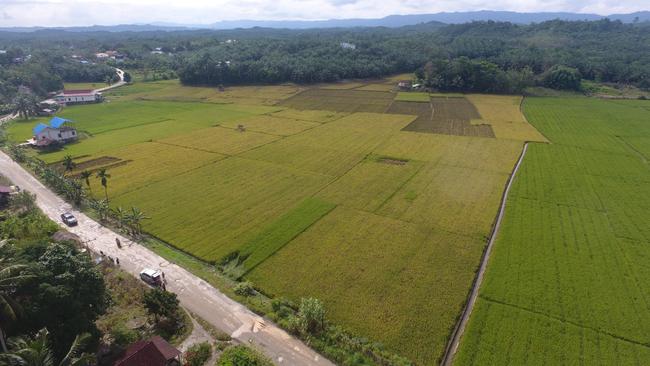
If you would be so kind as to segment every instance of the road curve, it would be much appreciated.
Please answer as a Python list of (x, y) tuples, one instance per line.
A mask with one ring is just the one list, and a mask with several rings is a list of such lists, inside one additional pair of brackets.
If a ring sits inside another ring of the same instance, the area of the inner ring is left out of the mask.
[(442, 366), (451, 366), (455, 355), (457, 351), (466, 326), (474, 307), (489, 259), (493, 245), (496, 240), (504, 214), (509, 191), (527, 150), (528, 142), (525, 142), (521, 154), (510, 175), (502, 195), (501, 202), (495, 223), (492, 230), (490, 237), (482, 258), (478, 273), (475, 279), (467, 302), (459, 320), (456, 325), (452, 333), (452, 336), (446, 347), (441, 363)]
[[(223, 294), (214, 287), (175, 264), (171, 263), (144, 247), (104, 227), (81, 212), (74, 209), (4, 153), (0, 151), (0, 173), (22, 188), (35, 194), (37, 204), (46, 215), (55, 222), (64, 227), (60, 220), (60, 213), (67, 211), (73, 213), (79, 221), (79, 225), (68, 230), (80, 236), (89, 248), (96, 252), (102, 252), (109, 256), (119, 258), (121, 267), (136, 277), (143, 268), (159, 269), (163, 271), (168, 282), (167, 289), (177, 294), (182, 305), (218, 328), (232, 335), (233, 338), (257, 348), (273, 360), (278, 365), (334, 366), (332, 363), (274, 324), (251, 311)], [(122, 244), (122, 249), (117, 249), (115, 238), (119, 238)]]

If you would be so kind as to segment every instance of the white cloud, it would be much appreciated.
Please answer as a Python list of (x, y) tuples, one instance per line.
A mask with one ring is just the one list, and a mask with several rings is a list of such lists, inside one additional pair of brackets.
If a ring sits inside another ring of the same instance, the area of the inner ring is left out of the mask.
[(646, 0), (0, 0), (0, 27), (17, 26), (63, 26), (105, 24), (168, 22), (191, 24), (206, 24), (221, 20), (255, 19), (274, 20), (296, 19), (369, 18), (380, 17), (393, 14), (431, 13), (445, 11), (508, 10), (524, 12), (541, 11), (566, 11), (604, 14), (633, 12), (650, 8)]

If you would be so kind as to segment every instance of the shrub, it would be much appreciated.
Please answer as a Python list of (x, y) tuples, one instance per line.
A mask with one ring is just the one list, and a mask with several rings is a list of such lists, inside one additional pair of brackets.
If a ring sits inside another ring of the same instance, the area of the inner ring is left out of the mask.
[(267, 358), (256, 351), (248, 347), (241, 345), (227, 348), (223, 353), (216, 365), (219, 366), (273, 366), (272, 362)]
[(308, 334), (316, 335), (325, 329), (325, 312), (324, 307), (321, 301), (315, 298), (303, 298), (299, 307), (298, 318), (300, 329), (303, 333)]
[(184, 360), (185, 358), (185, 366), (202, 366), (211, 357), (212, 353), (212, 348), (208, 342), (203, 342), (196, 344), (192, 345), (185, 353)]
[(114, 344), (120, 347), (125, 347), (139, 340), (139, 335), (137, 331), (129, 329), (121, 325), (113, 327), (110, 332), (112, 337), (114, 341)]
[(245, 282), (241, 282), (237, 284), (234, 288), (234, 292), (238, 295), (243, 296), (252, 296), (255, 292), (254, 288), (252, 283), (251, 283), (247, 281)]

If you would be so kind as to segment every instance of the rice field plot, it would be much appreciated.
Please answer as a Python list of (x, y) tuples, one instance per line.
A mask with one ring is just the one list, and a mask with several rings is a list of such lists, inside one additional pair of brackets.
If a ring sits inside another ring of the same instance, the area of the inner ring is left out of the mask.
[(286, 109), (282, 109), (282, 110), (271, 113), (268, 114), (275, 117), (287, 118), (304, 121), (308, 121), (322, 123), (326, 123), (343, 117), (347, 115), (347, 113), (329, 111), (325, 110), (306, 110)]
[(221, 103), (229, 103), (249, 105), (272, 105), (301, 91), (303, 88), (293, 85), (259, 86), (239, 86), (227, 87), (222, 90), (215, 87), (197, 87), (183, 86), (176, 80), (149, 83), (138, 83), (134, 84), (135, 90), (127, 92), (122, 98), (133, 100), (148, 100), (184, 102)]
[(240, 131), (229, 128), (225, 128), (217, 126), (203, 129), (195, 130), (186, 134), (180, 134), (165, 138), (155, 140), (156, 142), (209, 152), (213, 152), (228, 155), (233, 155), (267, 144), (280, 138), (279, 136), (250, 131)]
[(241, 154), (240, 157), (282, 165), (291, 168), (303, 171), (335, 177), (342, 175), (365, 158), (364, 152), (353, 152), (330, 148), (322, 146), (317, 146), (306, 143), (294, 142), (288, 139), (283, 139)]
[(392, 101), (394, 96), (392, 93), (385, 92), (346, 90), (309, 89), (280, 102), (279, 105), (301, 110), (326, 110), (340, 112), (361, 112), (384, 113)]
[(409, 357), (420, 365), (435, 365), (445, 346), (447, 338), (464, 301), (484, 245), (482, 241), (441, 231), (432, 231), (414, 224), (339, 206), (254, 269), (248, 277), (270, 294), (286, 296), (296, 301), (305, 296), (316, 296), (325, 302), (329, 316), (332, 320), (385, 345), (387, 349)]
[(216, 261), (237, 250), (253, 239), (255, 235), (330, 181), (330, 177), (303, 172), (264, 162), (230, 157), (178, 175), (172, 179), (167, 179), (147, 185), (145, 189), (136, 189), (111, 200), (111, 206), (137, 206), (153, 218), (144, 223), (145, 230), (183, 250), (207, 261)]
[(405, 131), (421, 132), (452, 135), (465, 136), (495, 137), (493, 132), (490, 126), (485, 124), (472, 124), (471, 120), (481, 118), (476, 109), (470, 102), (463, 98), (432, 97), (429, 103), (413, 101), (396, 101), (392, 103), (387, 113), (404, 114), (413, 114), (419, 116), (414, 122), (404, 128)]
[[(96, 135), (122, 129), (159, 123), (173, 120), (178, 126), (179, 130), (189, 130), (199, 128), (208, 127), (224, 121), (234, 121), (255, 115), (275, 111), (274, 107), (255, 107), (251, 108), (242, 106), (191, 103), (134, 101), (127, 102), (116, 102), (75, 106), (66, 108), (59, 116), (72, 120), (72, 125), (80, 131), (86, 132), (92, 135)], [(47, 122), (49, 118), (37, 119), (39, 120), (18, 121), (11, 124), (8, 129), (9, 138), (13, 141), (23, 141), (31, 137), (33, 127), (39, 122)]]
[[(112, 199), (131, 191), (143, 188), (150, 184), (175, 177), (179, 175), (225, 158), (225, 155), (206, 152), (150, 142), (144, 142), (105, 152), (108, 156), (118, 160), (119, 164), (105, 165), (111, 177), (107, 189), (109, 197)], [(92, 192), (99, 197), (103, 197), (104, 189), (97, 178), (90, 178)], [(84, 163), (80, 162), (76, 168), (78, 173)], [(100, 166), (94, 166), (91, 171), (97, 170)]]
[(406, 159), (430, 162), (439, 162), (444, 165), (509, 174), (522, 149), (522, 142), (510, 140), (490, 139), (409, 132), (402, 131), (389, 137), (386, 141), (376, 148), (373, 152), (380, 155)]
[(359, 164), (317, 194), (316, 196), (326, 201), (369, 212), (374, 212), (393, 196), (392, 195), (422, 168), (423, 163), (416, 161), (405, 161), (399, 164), (375, 155)]
[(548, 142), (548, 140), (536, 130), (533, 126), (528, 123), (520, 110), (522, 100), (522, 96), (510, 96), (475, 94), (470, 94), (465, 96), (476, 108), (481, 117), (481, 120), (470, 120), (474, 124), (489, 124), (493, 130), (496, 138), (520, 140), (525, 141)]
[(477, 304), (458, 353), (456, 364), (588, 364), (643, 365), (648, 359), (650, 339), (650, 285), (645, 279), (650, 273), (647, 260), (650, 256), (650, 183), (650, 171), (643, 157), (627, 146), (623, 136), (650, 137), (650, 111), (643, 112), (636, 106), (582, 98), (530, 98), (524, 103), (527, 119), (553, 143), (531, 146), (513, 186), (502, 228), (494, 248)]
[(430, 101), (430, 97), (429, 93), (417, 92), (398, 92), (394, 100), (396, 101), (411, 102), (423, 102), (427, 103)]
[(271, 114), (269, 115), (261, 115), (241, 120), (230, 120), (219, 123), (219, 126), (234, 129), (235, 129), (242, 125), (246, 131), (259, 132), (274, 135), (283, 136), (287, 136), (299, 133), (303, 131), (321, 125), (318, 123), (280, 117)]
[(450, 166), (438, 163), (426, 163), (423, 168), (377, 209), (376, 213), (385, 216), (425, 226), (459, 234), (472, 236), (484, 240), (489, 233), (496, 215), (499, 202), (508, 174)]

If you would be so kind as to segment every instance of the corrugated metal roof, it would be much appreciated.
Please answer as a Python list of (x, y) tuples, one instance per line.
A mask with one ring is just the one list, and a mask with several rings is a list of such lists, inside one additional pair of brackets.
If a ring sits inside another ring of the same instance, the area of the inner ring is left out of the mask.
[(53, 117), (50, 121), (49, 123), (51, 127), (56, 128), (57, 128), (61, 127), (64, 123), (68, 122), (72, 122), (70, 120), (58, 117)]
[(42, 123), (40, 123), (34, 127), (33, 130), (33, 134), (35, 135), (41, 132), (50, 126), (47, 125)]

